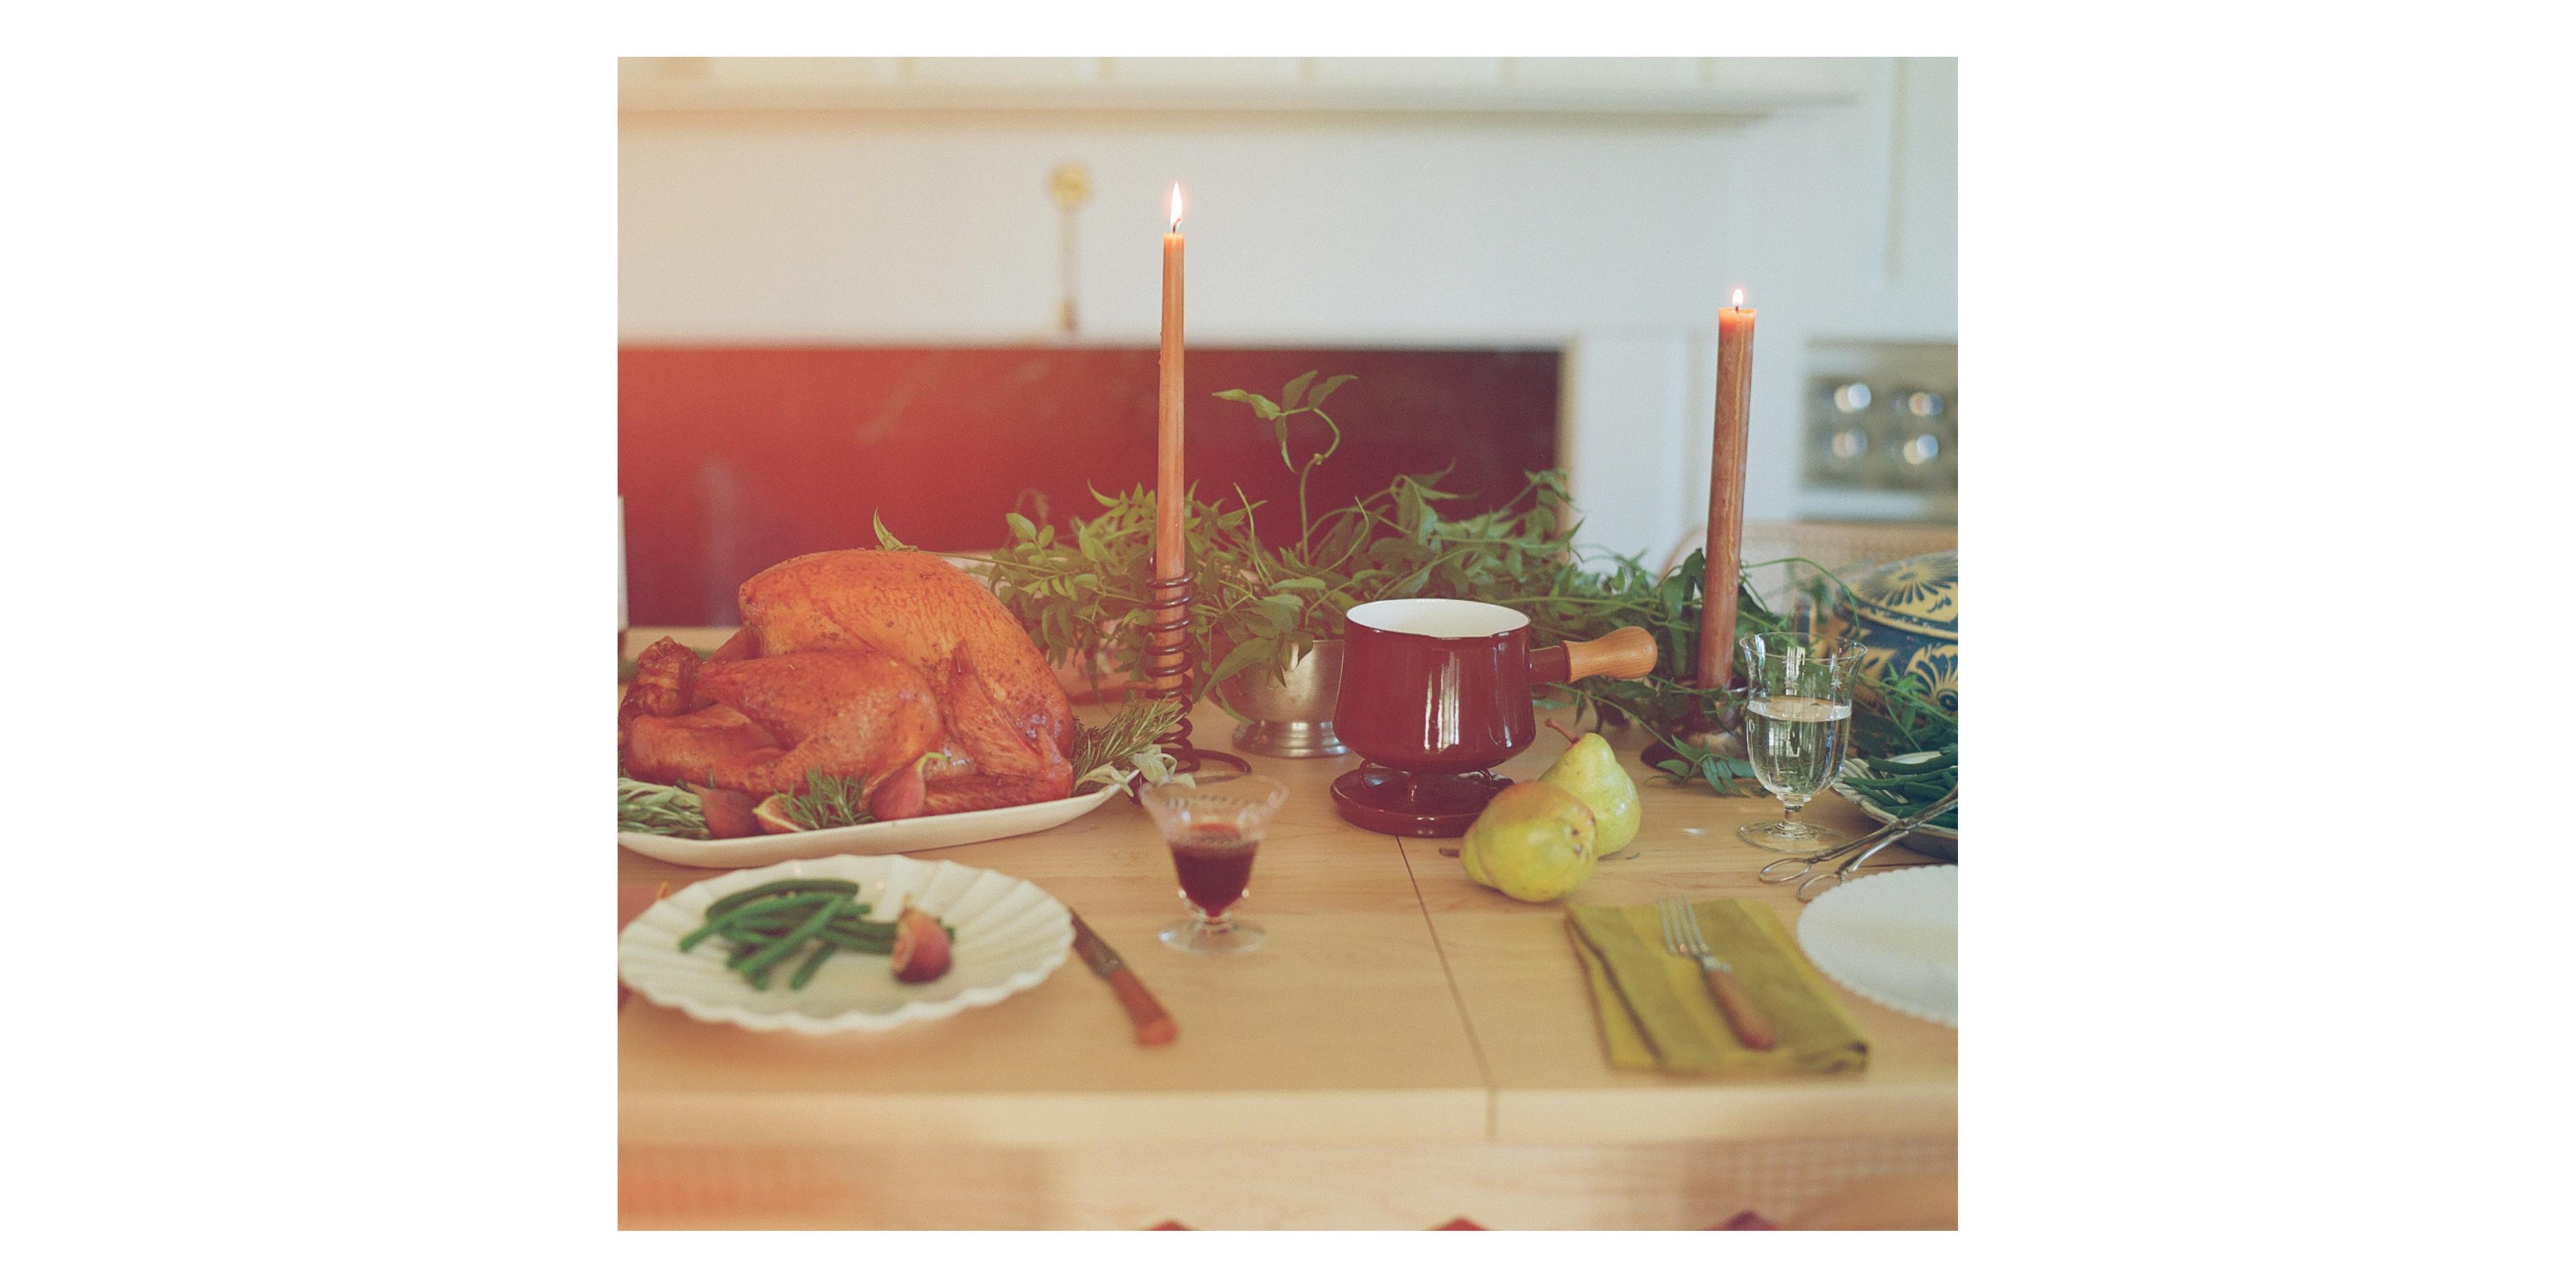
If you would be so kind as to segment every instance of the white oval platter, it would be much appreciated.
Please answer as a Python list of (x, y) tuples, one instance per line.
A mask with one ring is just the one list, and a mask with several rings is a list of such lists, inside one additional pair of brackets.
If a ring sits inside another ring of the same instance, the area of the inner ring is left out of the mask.
[(976, 843), (1039, 832), (1081, 818), (1120, 793), (1117, 788), (1101, 788), (1058, 800), (963, 813), (923, 816), (813, 831), (707, 841), (622, 830), (617, 837), (621, 846), (657, 860), (699, 868), (741, 868), (837, 854), (871, 855), (905, 853)]

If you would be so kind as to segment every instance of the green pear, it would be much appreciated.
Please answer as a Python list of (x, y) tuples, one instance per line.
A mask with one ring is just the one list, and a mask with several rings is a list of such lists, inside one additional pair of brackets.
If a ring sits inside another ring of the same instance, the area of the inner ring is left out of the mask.
[(1640, 798), (1634, 780), (1622, 769), (1610, 744), (1596, 732), (1577, 736), (1552, 719), (1547, 723), (1572, 744), (1540, 778), (1573, 794), (1590, 808), (1596, 820), (1596, 849), (1601, 854), (1616, 854), (1636, 838), (1642, 822)]
[(1524, 902), (1548, 902), (1573, 891), (1595, 868), (1595, 824), (1590, 809), (1576, 796), (1548, 782), (1530, 782), (1511, 785), (1494, 796), (1462, 839), (1459, 856), (1468, 875), (1477, 882)]

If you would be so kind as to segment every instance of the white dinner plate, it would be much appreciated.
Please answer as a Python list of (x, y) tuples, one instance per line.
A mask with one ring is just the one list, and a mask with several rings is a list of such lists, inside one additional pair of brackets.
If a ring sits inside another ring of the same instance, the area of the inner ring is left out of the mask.
[[(988, 1005), (1040, 983), (1066, 960), (1073, 937), (1070, 912), (1060, 901), (1027, 880), (943, 860), (921, 860), (899, 855), (838, 855), (730, 873), (692, 885), (654, 904), (627, 926), (619, 938), (619, 976), (642, 997), (705, 1021), (812, 1034), (885, 1029)], [(833, 877), (857, 883), (872, 920), (891, 920), (907, 901), (957, 928), (950, 970), (938, 979), (916, 985), (897, 982), (888, 957), (842, 951), (824, 962), (802, 991), (787, 988), (788, 970), (775, 973), (767, 990), (758, 990), (727, 966), (721, 937), (711, 937), (682, 954), (677, 942), (703, 925), (705, 908), (728, 894), (778, 880)]]
[(1912, 1016), (1956, 1028), (1958, 1023), (1957, 946), (1958, 867), (1941, 865), (1896, 869), (1846, 882), (1823, 893), (1803, 910), (1796, 929), (1800, 947), (1820, 972), (1860, 996)]
[[(1869, 759), (1846, 758), (1843, 770), (1832, 783), (1832, 791), (1861, 808), (1866, 815), (1882, 824), (1896, 821), (1900, 816), (1848, 787), (1846, 777), (1869, 778), (1871, 774)], [(1957, 845), (1959, 833), (1956, 828), (1925, 825), (1915, 829), (1899, 839), (1898, 844), (1931, 857), (1955, 861), (1958, 857)], [(1885, 763), (1900, 765), (1920, 763), (1940, 754), (1936, 752), (1911, 752), (1883, 758)]]
[(741, 868), (837, 854), (874, 855), (904, 853), (976, 843), (1042, 831), (1087, 815), (1119, 792), (1107, 787), (1062, 799), (994, 809), (892, 820), (815, 831), (714, 840), (699, 840), (647, 833), (619, 832), (619, 845), (649, 857), (681, 865), (705, 868)]

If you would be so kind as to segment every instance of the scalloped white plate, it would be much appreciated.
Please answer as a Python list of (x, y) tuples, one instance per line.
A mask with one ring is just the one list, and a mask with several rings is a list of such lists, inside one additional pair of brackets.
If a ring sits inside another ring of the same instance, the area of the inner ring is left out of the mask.
[(880, 855), (957, 846), (1039, 832), (1081, 818), (1121, 793), (1114, 787), (1058, 800), (956, 814), (930, 815), (815, 831), (717, 840), (699, 840), (644, 833), (619, 832), (619, 845), (649, 857), (681, 865), (705, 868), (739, 868), (840, 854)]
[[(733, 872), (692, 885), (654, 904), (627, 926), (619, 938), (619, 974), (626, 983), (654, 1004), (677, 1008), (702, 1021), (812, 1034), (886, 1029), (997, 1002), (1046, 980), (1068, 955), (1073, 937), (1070, 913), (1058, 900), (1027, 880), (943, 860), (919, 860), (900, 855), (838, 855)], [(906, 900), (957, 927), (952, 966), (941, 978), (922, 984), (898, 983), (886, 957), (842, 952), (825, 961), (803, 991), (788, 989), (782, 972), (767, 991), (756, 990), (725, 965), (722, 946), (713, 938), (682, 954), (677, 941), (703, 924), (705, 908), (729, 893), (782, 879), (826, 877), (855, 881), (877, 920), (889, 920)]]
[(1805, 908), (1796, 926), (1799, 945), (1819, 971), (1859, 996), (1903, 1013), (1957, 1028), (1958, 867), (1942, 865), (1895, 869), (1851, 881), (1828, 890)]

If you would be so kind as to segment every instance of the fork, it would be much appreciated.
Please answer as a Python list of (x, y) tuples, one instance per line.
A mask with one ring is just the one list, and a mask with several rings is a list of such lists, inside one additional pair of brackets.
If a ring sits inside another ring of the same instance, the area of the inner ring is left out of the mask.
[(1686, 899), (1672, 898), (1658, 904), (1667, 952), (1696, 961), (1711, 996), (1739, 1040), (1750, 1050), (1770, 1050), (1776, 1041), (1772, 1025), (1734, 977), (1730, 966), (1712, 954), (1703, 936), (1694, 907)]

